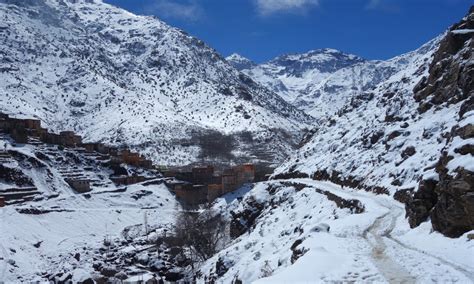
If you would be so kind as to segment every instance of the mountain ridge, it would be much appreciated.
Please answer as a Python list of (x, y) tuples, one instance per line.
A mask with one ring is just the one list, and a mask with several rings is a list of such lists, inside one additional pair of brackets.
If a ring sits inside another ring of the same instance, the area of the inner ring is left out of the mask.
[[(231, 67), (217, 52), (202, 41), (153, 17), (135, 15), (99, 1), (32, 0), (19, 4), (14, 1), (2, 0), (0, 4), (4, 22), (2, 51), (3, 59), (1, 66), (5, 80), (0, 87), (2, 111), (12, 114), (33, 115), (43, 120), (48, 127), (57, 130), (71, 129), (83, 135), (87, 141), (100, 141), (114, 145), (126, 144), (140, 151), (160, 164), (185, 164), (200, 161), (202, 152), (199, 141), (210, 135), (250, 132), (254, 138), (252, 144), (239, 138), (234, 141), (235, 147), (229, 150), (236, 159), (259, 160), (269, 163), (278, 162), (292, 150), (298, 138), (287, 140), (275, 133), (291, 132), (290, 137), (298, 137), (312, 119), (274, 94)], [(274, 139), (278, 150), (274, 151), (262, 141)]]
[[(316, 118), (327, 117), (335, 114), (350, 98), (368, 91), (394, 74), (407, 67), (414, 56), (419, 56), (434, 49), (443, 35), (441, 35), (413, 51), (385, 60), (367, 60), (355, 55), (349, 54), (333, 49), (318, 49), (299, 54), (289, 54), (280, 56), (261, 64), (248, 68), (240, 69), (241, 71), (280, 95), (283, 99)], [(231, 64), (233, 58), (228, 58)]]

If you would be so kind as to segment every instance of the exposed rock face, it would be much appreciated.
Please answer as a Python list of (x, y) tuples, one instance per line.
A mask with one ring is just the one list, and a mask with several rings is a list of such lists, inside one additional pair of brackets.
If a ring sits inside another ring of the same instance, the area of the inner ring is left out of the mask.
[(459, 113), (459, 123), (452, 128), (450, 133), (446, 134), (447, 142), (434, 170), (437, 176), (422, 180), (417, 191), (407, 203), (406, 207), (408, 219), (411, 227), (415, 227), (430, 217), (434, 229), (450, 237), (458, 237), (474, 228), (474, 163), (472, 138), (474, 134), (473, 118), (474, 76), (473, 52), (474, 48), (474, 7), (471, 7), (469, 14), (459, 23), (453, 26), (442, 41), (431, 65), (428, 78), (423, 78), (415, 88), (415, 99), (420, 102), (419, 112), (424, 112), (436, 105), (443, 105), (460, 104)]
[(474, 42), (472, 39), (474, 35), (474, 8), (471, 7), (470, 12), (461, 22), (453, 26), (445, 37), (440, 43), (440, 47), (434, 55), (434, 58), (430, 66), (428, 78), (423, 78), (415, 88), (415, 99), (422, 102), (419, 109), (422, 113), (434, 105), (439, 105), (444, 103), (453, 104), (466, 99), (474, 95), (474, 71), (473, 54)]
[(425, 180), (420, 183), (419, 188), (413, 195), (412, 199), (407, 202), (406, 209), (406, 214), (409, 218), (409, 223), (412, 228), (417, 226), (426, 221), (430, 214), (431, 210), (437, 201), (437, 196), (434, 190), (438, 182), (431, 180)]
[(447, 174), (436, 188), (436, 192), (438, 195), (438, 199), (436, 204), (431, 213), (431, 219), (434, 229), (448, 236), (455, 237), (459, 236), (470, 230), (474, 229), (474, 173), (464, 170), (460, 170), (457, 175), (453, 178)]
[(255, 199), (250, 199), (245, 201), (246, 205), (243, 210), (236, 212), (231, 212), (232, 218), (230, 225), (230, 235), (232, 238), (236, 238), (248, 231), (251, 227), (255, 225), (255, 220), (259, 217), (261, 213), (264, 208), (264, 204), (258, 203)]

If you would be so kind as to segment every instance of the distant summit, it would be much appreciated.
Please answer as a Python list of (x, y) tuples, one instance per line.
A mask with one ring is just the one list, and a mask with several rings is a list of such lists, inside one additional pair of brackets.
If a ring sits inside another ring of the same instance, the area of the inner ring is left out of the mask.
[(241, 54), (234, 53), (227, 57), (226, 58), (227, 62), (228, 62), (238, 70), (248, 69), (253, 67), (257, 65), (252, 61), (247, 58), (240, 55)]

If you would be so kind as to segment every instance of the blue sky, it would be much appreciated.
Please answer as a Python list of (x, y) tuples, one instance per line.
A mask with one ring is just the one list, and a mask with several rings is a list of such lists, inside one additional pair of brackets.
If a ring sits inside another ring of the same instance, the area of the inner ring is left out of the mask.
[(320, 48), (333, 48), (358, 55), (368, 59), (386, 59), (414, 49), (441, 33), (452, 24), (458, 21), (467, 13), (469, 6), (473, 4), (471, 0), (103, 0), (106, 2), (126, 9), (137, 14), (155, 15), (171, 25), (178, 27), (203, 40), (225, 56), (236, 52), (257, 62), (263, 62), (285, 53), (303, 52)]

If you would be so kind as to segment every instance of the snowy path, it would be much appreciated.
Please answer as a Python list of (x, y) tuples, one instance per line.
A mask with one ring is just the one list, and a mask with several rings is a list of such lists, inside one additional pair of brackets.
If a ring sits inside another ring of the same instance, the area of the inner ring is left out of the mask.
[(372, 254), (371, 256), (374, 263), (377, 268), (387, 281), (391, 283), (414, 283), (417, 279), (410, 275), (408, 271), (396, 262), (389, 256), (386, 253), (386, 245), (384, 239), (388, 237), (395, 225), (395, 221), (398, 216), (394, 216), (392, 212), (389, 212), (379, 217), (364, 233), (364, 238), (372, 245)]
[[(415, 248), (399, 240), (393, 233), (399, 221), (404, 218), (404, 208), (400, 203), (387, 196), (381, 195), (375, 195), (370, 193), (347, 189), (343, 189), (339, 186), (328, 182), (324, 182), (302, 179), (295, 181), (326, 190), (345, 198), (352, 198), (360, 200), (366, 207), (367, 211), (372, 212), (377, 212), (377, 217), (363, 232), (362, 237), (371, 245), (371, 251), (367, 252), (370, 256), (371, 260), (383, 277), (390, 283), (449, 282), (474, 283), (474, 263), (469, 267), (460, 263), (440, 257), (428, 252), (421, 248)], [(407, 222), (403, 219), (400, 223)], [(431, 241), (427, 238), (427, 242)]]

